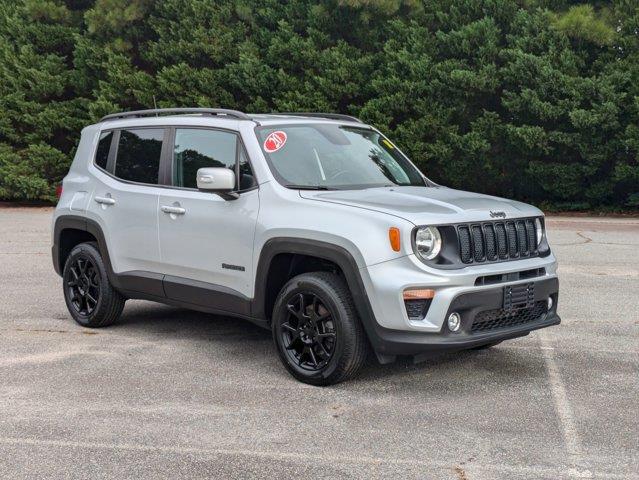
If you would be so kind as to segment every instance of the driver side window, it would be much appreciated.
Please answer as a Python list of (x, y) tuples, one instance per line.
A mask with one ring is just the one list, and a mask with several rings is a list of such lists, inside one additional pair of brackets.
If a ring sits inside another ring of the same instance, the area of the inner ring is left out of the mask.
[(192, 188), (197, 188), (196, 175), (198, 168), (219, 167), (235, 170), (237, 149), (237, 136), (232, 133), (223, 131), (203, 129), (186, 129), (178, 128), (175, 132), (175, 140), (172, 165), (172, 184), (179, 187)]
[(175, 133), (175, 139), (172, 162), (172, 186), (197, 189), (196, 174), (198, 169), (210, 167), (227, 168), (234, 170), (237, 178), (236, 189), (241, 192), (255, 187), (257, 183), (246, 154), (237, 135), (227, 131), (197, 128), (176, 128)]

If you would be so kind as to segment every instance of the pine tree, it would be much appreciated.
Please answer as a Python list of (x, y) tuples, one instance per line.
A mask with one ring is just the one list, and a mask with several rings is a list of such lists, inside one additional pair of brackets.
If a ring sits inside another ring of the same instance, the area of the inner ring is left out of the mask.
[(248, 111), (331, 111), (358, 115), (390, 136), (432, 179), (443, 184), (566, 209), (614, 209), (639, 208), (639, 6), (635, 0), (592, 1), (506, 0), (326, 0), (238, 0), (0, 0), (0, 199), (54, 200), (54, 188), (68, 169), (82, 127), (113, 111), (154, 107), (201, 106), (236, 108)]

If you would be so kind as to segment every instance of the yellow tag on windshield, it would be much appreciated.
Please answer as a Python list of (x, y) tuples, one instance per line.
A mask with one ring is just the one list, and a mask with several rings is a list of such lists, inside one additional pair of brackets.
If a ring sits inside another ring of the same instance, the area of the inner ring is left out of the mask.
[(382, 143), (388, 148), (392, 150), (394, 147), (388, 140), (384, 139), (382, 139)]

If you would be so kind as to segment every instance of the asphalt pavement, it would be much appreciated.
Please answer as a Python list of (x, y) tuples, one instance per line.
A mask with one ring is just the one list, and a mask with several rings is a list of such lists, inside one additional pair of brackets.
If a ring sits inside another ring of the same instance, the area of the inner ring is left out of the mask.
[(415, 366), (406, 362), (385, 366), (371, 365), (355, 380), (328, 388), (311, 387), (293, 380), (279, 363), (269, 333), (246, 322), (142, 301), (129, 301), (119, 324), (102, 330), (85, 330), (71, 320), (62, 297), (61, 280), (53, 271), (50, 255), (50, 208), (0, 208), (0, 478), (21, 479), (48, 478), (267, 478), (536, 479), (588, 478), (639, 479), (639, 219), (548, 217), (550, 243), (560, 262), (559, 312), (563, 323), (487, 350), (449, 354)]

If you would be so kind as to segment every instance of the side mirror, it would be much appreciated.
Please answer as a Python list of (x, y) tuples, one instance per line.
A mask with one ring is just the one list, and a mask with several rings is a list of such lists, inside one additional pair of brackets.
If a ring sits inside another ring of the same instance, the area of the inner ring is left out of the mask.
[(238, 198), (239, 195), (234, 191), (236, 188), (236, 181), (235, 172), (227, 168), (219, 168), (202, 168), (198, 169), (196, 176), (197, 187), (199, 191), (215, 193), (228, 200)]

